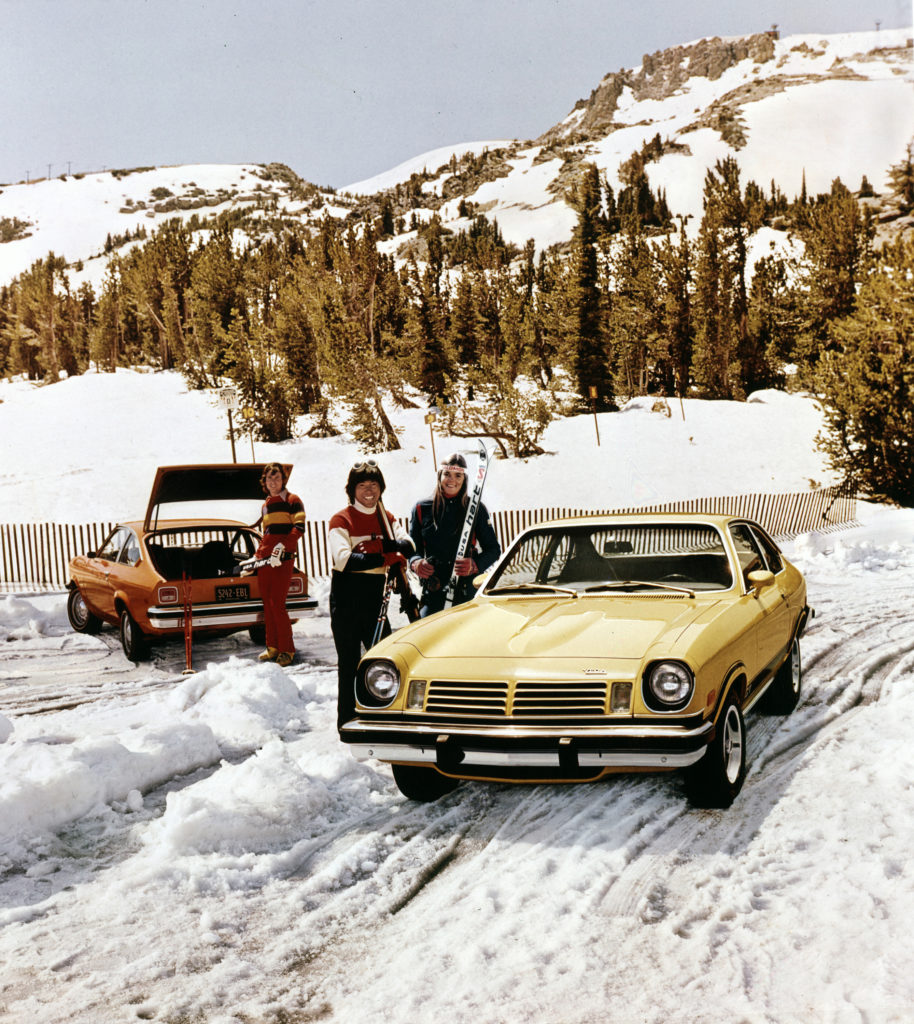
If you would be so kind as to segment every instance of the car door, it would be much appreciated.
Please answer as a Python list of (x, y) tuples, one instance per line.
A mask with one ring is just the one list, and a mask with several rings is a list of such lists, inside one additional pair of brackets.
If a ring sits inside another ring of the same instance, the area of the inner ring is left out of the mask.
[(130, 536), (135, 536), (127, 527), (119, 526), (113, 529), (97, 553), (92, 557), (87, 559), (81, 584), (86, 601), (99, 615), (112, 619), (116, 618), (114, 603), (115, 585), (116, 579), (112, 581), (112, 575), (118, 564), (118, 560)]
[[(757, 642), (758, 672), (763, 671), (783, 653), (789, 639), (790, 627), (790, 608), (782, 588), (784, 568), (783, 562), (767, 552), (759, 537), (749, 523), (735, 523), (729, 528), (740, 564), (743, 585), (748, 598), (757, 604), (759, 617), (756, 629)], [(756, 595), (748, 580), (749, 572), (767, 569), (775, 574), (775, 584), (762, 588)]]

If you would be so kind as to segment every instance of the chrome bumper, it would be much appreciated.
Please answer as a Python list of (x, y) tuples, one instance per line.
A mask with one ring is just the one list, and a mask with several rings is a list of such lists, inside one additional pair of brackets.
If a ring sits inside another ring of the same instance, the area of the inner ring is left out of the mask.
[(565, 769), (572, 768), (645, 768), (666, 769), (687, 767), (701, 759), (714, 733), (713, 723), (709, 721), (694, 729), (675, 728), (668, 725), (648, 726), (571, 726), (562, 730), (555, 727), (501, 726), (473, 728), (423, 725), (421, 732), (416, 726), (373, 722), (356, 718), (342, 726), (341, 737), (357, 760), (434, 764), (439, 768), (459, 774), (462, 768), (480, 767)]
[[(243, 628), (263, 622), (263, 601), (252, 601), (224, 603), (196, 604), (192, 606), (191, 628)], [(151, 627), (155, 630), (182, 630), (184, 626), (184, 614), (182, 605), (166, 606), (151, 606), (146, 611)], [(318, 601), (307, 596), (287, 599), (286, 608), (290, 614), (317, 607)]]

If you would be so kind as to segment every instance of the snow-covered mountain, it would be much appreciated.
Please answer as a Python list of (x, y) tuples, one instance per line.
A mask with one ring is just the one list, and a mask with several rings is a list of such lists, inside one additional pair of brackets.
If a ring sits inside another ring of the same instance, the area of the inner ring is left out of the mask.
[(413, 214), (420, 221), (437, 212), (447, 228), (467, 228), (466, 203), (497, 222), (506, 240), (522, 246), (531, 237), (540, 249), (569, 240), (576, 219), (563, 191), (583, 162), (594, 162), (617, 188), (619, 165), (659, 134), (663, 154), (646, 166), (652, 189), (664, 191), (671, 211), (698, 226), (705, 172), (723, 157), (735, 156), (743, 175), (768, 189), (773, 181), (790, 199), (800, 193), (804, 180), (809, 194), (827, 191), (836, 177), (854, 191), (865, 176), (877, 194), (880, 216), (893, 218), (887, 173), (903, 159), (914, 136), (914, 52), (909, 29), (836, 35), (775, 38), (769, 32), (743, 38), (707, 39), (644, 56), (639, 66), (606, 75), (561, 121), (533, 141), (493, 140), (459, 144), (422, 154), (372, 178), (330, 192), (309, 184), (283, 165), (206, 165), (115, 171), (0, 186), (0, 229), (0, 284), (7, 282), (50, 251), (68, 259), (71, 284), (101, 280), (107, 262), (106, 243), (125, 244), (171, 217), (200, 217), (241, 207), (255, 213), (311, 220), (379, 208), (382, 192), (396, 190), (399, 233), (382, 244), (394, 253), (412, 238)]

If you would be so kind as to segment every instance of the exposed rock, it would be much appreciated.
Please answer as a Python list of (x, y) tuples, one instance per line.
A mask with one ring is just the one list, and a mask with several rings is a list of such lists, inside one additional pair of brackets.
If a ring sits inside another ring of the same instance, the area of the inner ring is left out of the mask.
[(756, 65), (774, 59), (774, 41), (766, 32), (746, 37), (722, 40), (718, 37), (702, 40), (687, 46), (679, 46), (644, 56), (640, 70), (621, 70), (606, 76), (587, 100), (578, 101), (574, 109), (584, 111), (572, 127), (559, 125), (542, 136), (544, 140), (574, 132), (577, 137), (587, 138), (606, 130), (613, 122), (619, 99), (626, 87), (630, 88), (636, 100), (651, 99), (661, 101), (671, 96), (693, 76), (716, 80), (729, 68), (744, 60), (752, 60)]

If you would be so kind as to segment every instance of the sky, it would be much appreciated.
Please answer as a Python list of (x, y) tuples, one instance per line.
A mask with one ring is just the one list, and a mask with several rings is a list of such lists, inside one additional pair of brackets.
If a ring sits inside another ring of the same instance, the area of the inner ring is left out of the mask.
[(644, 54), (707, 36), (745, 35), (777, 25), (782, 35), (907, 27), (913, 22), (911, 0), (797, 0), (683, 4), (666, 0), (420, 0), (81, 0), (0, 0), (0, 183), (112, 168), (195, 163), (284, 162), (306, 180), (339, 188), (381, 172), (430, 149), (472, 141), (536, 137), (563, 118), (608, 72), (639, 65)]

